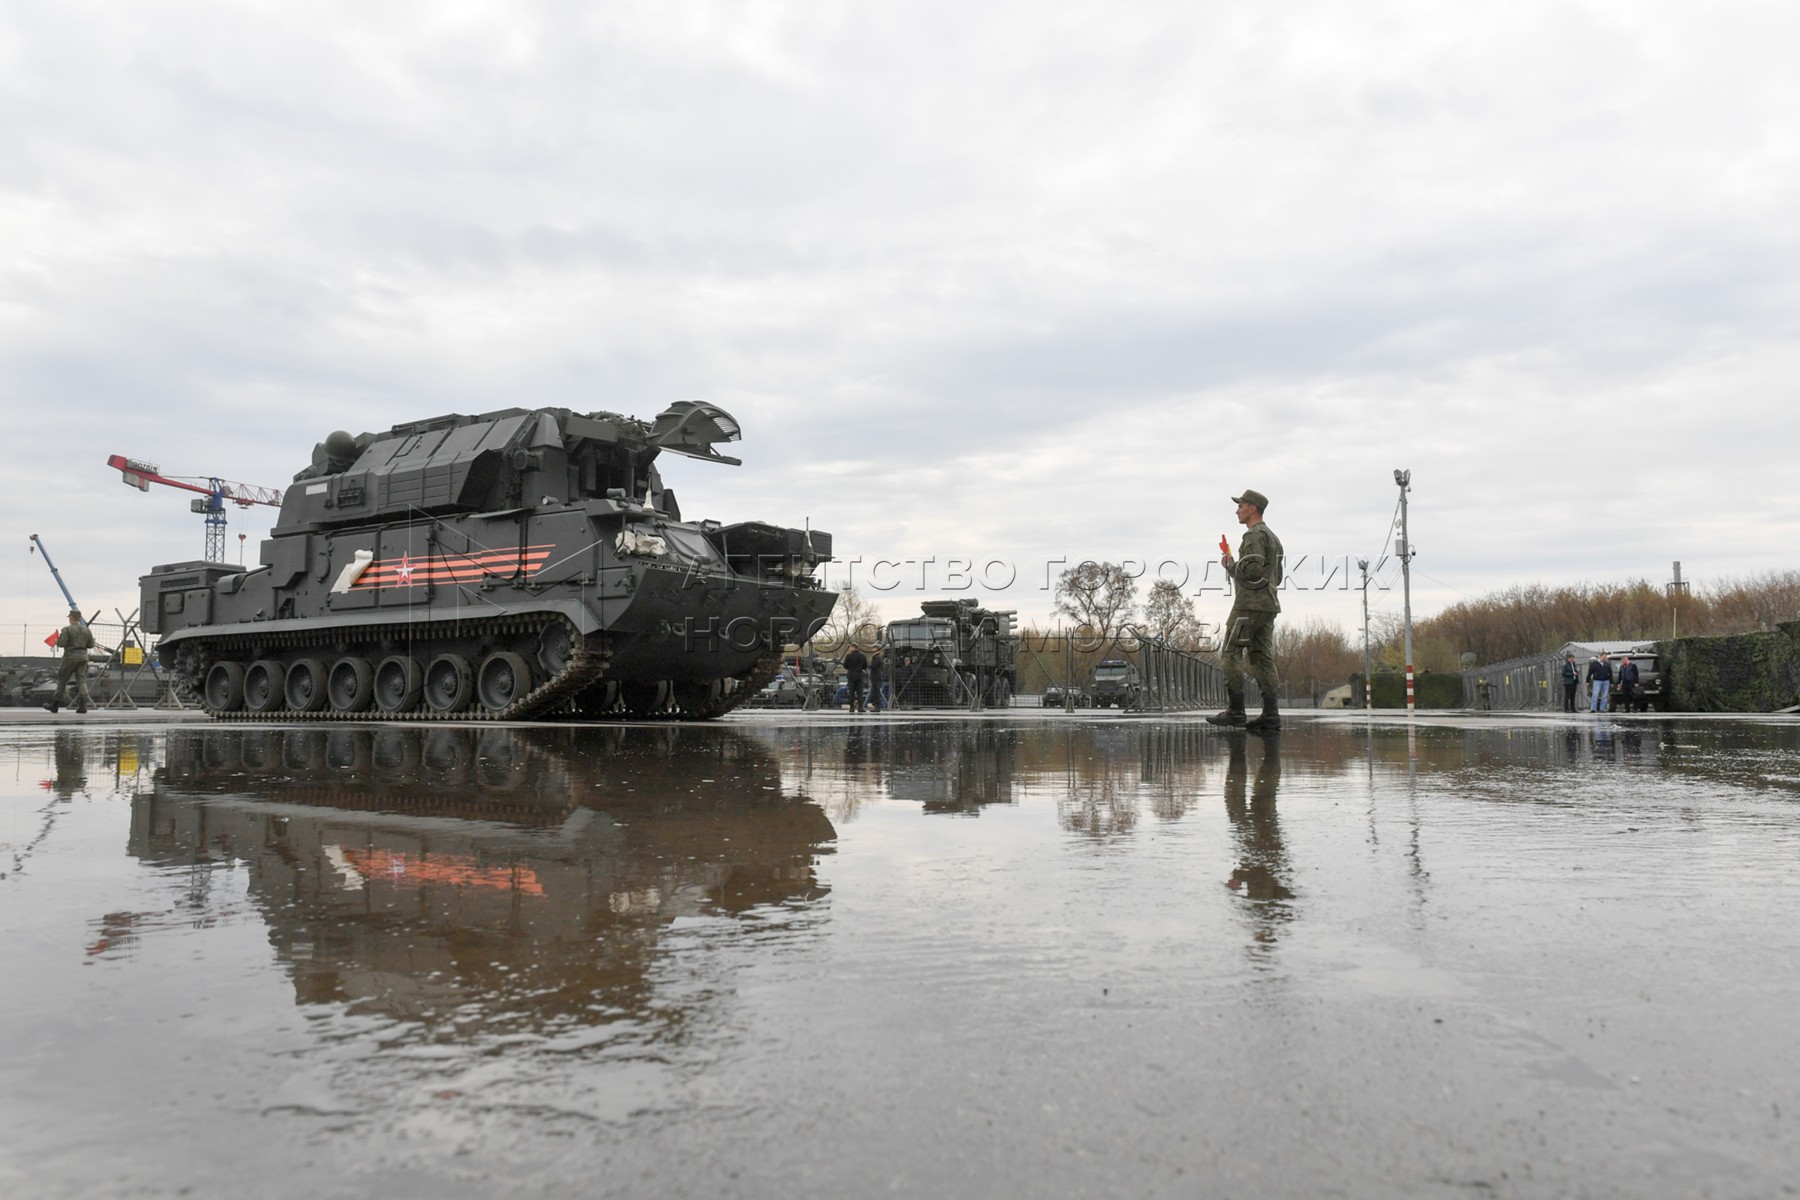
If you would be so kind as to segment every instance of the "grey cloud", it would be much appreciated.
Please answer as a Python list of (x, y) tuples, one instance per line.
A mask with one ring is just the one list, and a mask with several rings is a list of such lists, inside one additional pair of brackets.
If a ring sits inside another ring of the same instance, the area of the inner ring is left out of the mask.
[[(1586, 17), (1552, 5), (1515, 5), (1476, 29), (1402, 5), (1119, 9), (1095, 5), (838, 9), (783, 4), (661, 10), (537, 3), (451, 10), (341, 6), (309, 20), (290, 9), (171, 5), (139, 11), (73, 1), (0, 15), (0, 103), (24, 118), (0, 124), (0, 225), (14, 256), (0, 283), (0, 387), (20, 412), (5, 474), (0, 499), (22, 521), (103, 528), (68, 540), (71, 567), (121, 588), (168, 546), (187, 558), (199, 539), (171, 497), (129, 496), (96, 460), (46, 490), (41, 458), (71, 414), (106, 431), (108, 449), (278, 484), (325, 431), (532, 402), (652, 414), (672, 399), (715, 399), (745, 420), (744, 468), (675, 474), (685, 504), (718, 516), (812, 517), (857, 553), (982, 539), (1003, 547), (1211, 544), (1221, 488), (1259, 480), (1300, 542), (1368, 553), (1393, 501), (1387, 471), (1412, 464), (1432, 573), (1459, 587), (1661, 562), (1708, 536), (1720, 563), (1753, 564), (1791, 512), (1759, 507), (1728, 534), (1683, 525), (1710, 478), (1779, 474), (1793, 454), (1779, 424), (1749, 438), (1703, 418), (1727, 400), (1753, 421), (1786, 405), (1796, 311), (1789, 96), (1775, 74), (1793, 17), (1687, 13), (1677, 5)], [(1679, 449), (1684, 466), (1592, 496), (1537, 480), (1569, 446), (1620, 433)], [(1280, 431), (1265, 448), (1245, 428)]]

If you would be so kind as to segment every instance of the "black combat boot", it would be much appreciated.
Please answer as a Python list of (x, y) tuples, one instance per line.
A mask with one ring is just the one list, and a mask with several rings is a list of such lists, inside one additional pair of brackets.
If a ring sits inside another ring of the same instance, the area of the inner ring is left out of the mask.
[(53, 714), (59, 712), (60, 706), (60, 697), (56, 697), (45, 703), (43, 707), (49, 712)]
[(88, 710), (85, 701), (78, 701), (76, 709), (77, 714), (86, 714)]
[(1249, 720), (1246, 724), (1247, 731), (1255, 733), (1275, 733), (1281, 730), (1281, 721), (1276, 699), (1265, 696), (1261, 713), (1256, 717)]
[(1228, 690), (1227, 707), (1224, 711), (1206, 718), (1209, 723), (1219, 726), (1234, 727), (1242, 727), (1246, 725), (1245, 697), (1241, 688)]

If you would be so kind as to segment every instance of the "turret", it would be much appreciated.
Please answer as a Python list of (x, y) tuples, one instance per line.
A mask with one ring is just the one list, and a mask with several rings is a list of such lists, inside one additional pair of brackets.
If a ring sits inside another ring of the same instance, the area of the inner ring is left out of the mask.
[(654, 463), (663, 450), (737, 466), (740, 460), (717, 453), (715, 445), (740, 438), (738, 422), (718, 406), (684, 400), (669, 407), (651, 423), (607, 411), (584, 415), (564, 409), (511, 409), (475, 416), (451, 415), (394, 426), (389, 432), (353, 436), (338, 430), (315, 448), (310, 466), (297, 474), (285, 497), (274, 537), (317, 529), (380, 523), (422, 517), (574, 505), (589, 499), (628, 498), (680, 519), (674, 492), (664, 489)]

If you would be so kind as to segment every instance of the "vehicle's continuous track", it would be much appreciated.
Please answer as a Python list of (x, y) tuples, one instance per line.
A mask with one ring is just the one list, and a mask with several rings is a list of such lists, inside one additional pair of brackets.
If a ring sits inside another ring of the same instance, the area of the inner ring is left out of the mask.
[(345, 641), (343, 629), (275, 632), (249, 630), (183, 640), (175, 668), (210, 716), (221, 721), (295, 722), (448, 721), (510, 722), (617, 716), (703, 720), (720, 717), (755, 695), (779, 670), (780, 654), (769, 654), (736, 676), (710, 682), (625, 686), (605, 677), (609, 654), (605, 634), (581, 636), (567, 619), (555, 614), (517, 614), (472, 621), (422, 622), (367, 631), (364, 641)]

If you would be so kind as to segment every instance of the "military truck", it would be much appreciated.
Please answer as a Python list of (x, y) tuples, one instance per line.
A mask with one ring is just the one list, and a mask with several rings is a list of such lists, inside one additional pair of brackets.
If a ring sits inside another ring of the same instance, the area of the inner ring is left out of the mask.
[(1006, 706), (1016, 689), (1016, 660), (1018, 645), (1014, 620), (1017, 610), (984, 610), (971, 598), (924, 601), (921, 617), (891, 622), (886, 626), (883, 645), (894, 708)]
[(1142, 689), (1142, 680), (1136, 665), (1126, 660), (1104, 660), (1093, 667), (1088, 690), (1096, 707), (1112, 707), (1129, 708), (1136, 705)]
[(738, 422), (716, 405), (680, 401), (649, 422), (614, 413), (512, 408), (476, 416), (448, 415), (354, 436), (340, 431), (325, 438), (283, 497), (280, 516), (254, 570), (207, 561), (159, 565), (140, 580), (143, 628), (162, 637), (157, 651), (214, 716), (265, 719), (531, 719), (567, 714), (714, 718), (758, 693), (778, 669), (784, 644), (804, 642), (824, 624), (837, 597), (814, 582), (815, 568), (832, 557), (829, 533), (759, 523), (685, 520), (656, 463), (664, 452), (737, 466), (714, 447), (739, 438)]

